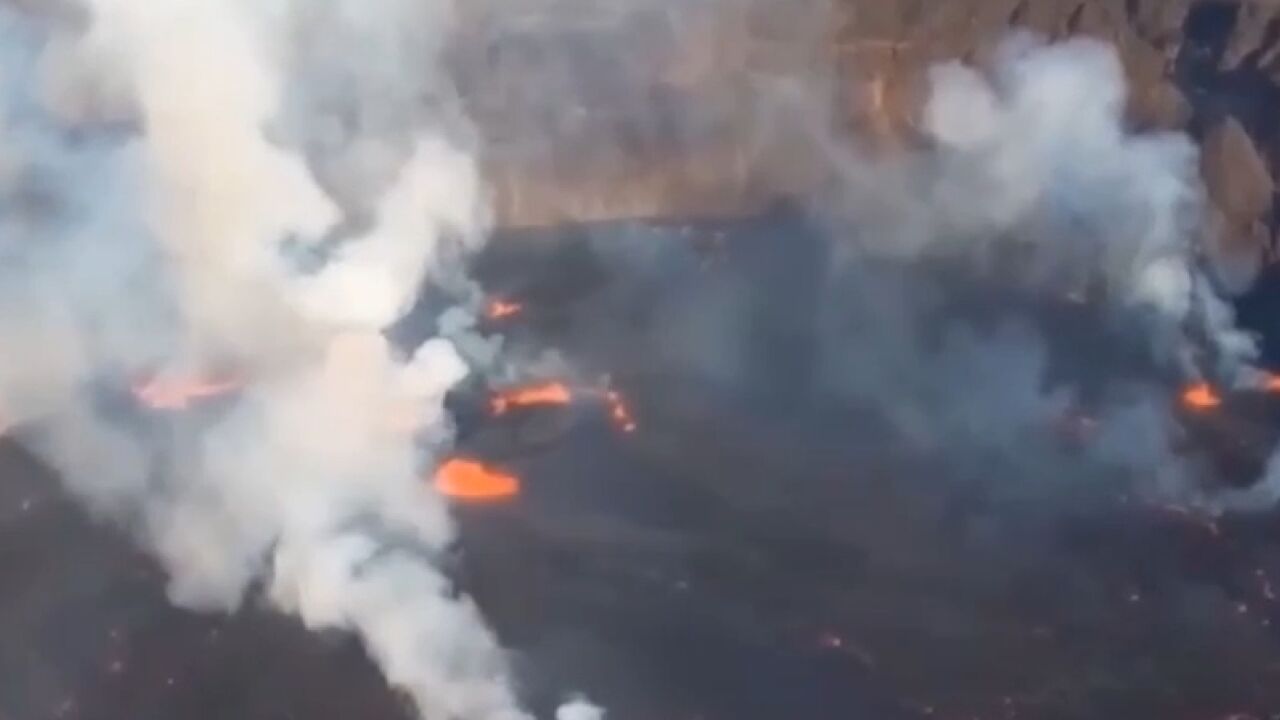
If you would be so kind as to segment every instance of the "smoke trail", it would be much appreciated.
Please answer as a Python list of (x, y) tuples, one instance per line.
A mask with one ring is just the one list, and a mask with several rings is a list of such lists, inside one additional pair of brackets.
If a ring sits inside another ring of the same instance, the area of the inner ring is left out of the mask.
[[(472, 292), (460, 263), (484, 239), (487, 211), (465, 121), (441, 65), (452, 22), (452, 3), (439, 1), (242, 2), (87, 0), (78, 15), (25, 16), (0, 8), (0, 51), (4, 56), (0, 215), (0, 329), (8, 342), (0, 368), (0, 408), (90, 508), (130, 529), (165, 562), (173, 601), (197, 609), (232, 610), (262, 581), (272, 602), (314, 626), (356, 631), (391, 683), (405, 691), (423, 716), (468, 719), (522, 718), (502, 652), (477, 611), (436, 568), (453, 534), (445, 507), (420, 477), (452, 434), (442, 396), (469, 371), (453, 342), (433, 337), (409, 354), (390, 346), (383, 333), (409, 310), (424, 281), (436, 282), (464, 302)], [(135, 376), (160, 370), (179, 375), (235, 366), (246, 384), (225, 411), (178, 416), (140, 427), (121, 414), (117, 398)]]

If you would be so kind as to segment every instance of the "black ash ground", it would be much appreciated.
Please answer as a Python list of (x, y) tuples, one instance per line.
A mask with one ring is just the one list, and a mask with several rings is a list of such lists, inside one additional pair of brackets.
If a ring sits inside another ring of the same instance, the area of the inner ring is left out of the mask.
[[(737, 223), (621, 224), (497, 237), (475, 269), (493, 296), (519, 300), (526, 309), (500, 326), (512, 354), (555, 350), (580, 378), (608, 377), (636, 414), (637, 432), (620, 433), (597, 403), (529, 410), (494, 419), (485, 409), (482, 382), (455, 393), (461, 451), (497, 462), (521, 475), (524, 492), (512, 502), (456, 508), (461, 532), (452, 569), (512, 649), (525, 696), (545, 716), (564, 687), (582, 688), (617, 720), (995, 718), (1262, 718), (1280, 710), (1280, 535), (1273, 514), (1209, 517), (1186, 507), (1147, 502), (1131, 477), (1084, 462), (1060, 426), (1020, 429), (1011, 443), (922, 442), (905, 434), (886, 399), (946, 403), (949, 383), (966, 384), (971, 367), (920, 359), (875, 394), (835, 382), (873, 354), (896, 363), (901, 340), (882, 308), (905, 307), (912, 348), (936, 348), (961, 327), (985, 344), (1011, 322), (1028, 327), (1045, 344), (1052, 382), (1076, 390), (1068, 411), (1087, 419), (1091, 399), (1127, 382), (1179, 389), (1076, 298), (1043, 298), (993, 276), (942, 269), (842, 267), (835, 240), (793, 211)], [(307, 634), (293, 622), (251, 606), (230, 619), (198, 617), (166, 607), (161, 573), (120, 535), (86, 518), (57, 491), (57, 482), (15, 447), (4, 447), (0, 467), (0, 719), (251, 720), (410, 717), (350, 639)], [(1215, 419), (1183, 418), (1189, 458), (1230, 469), (1209, 477), (1243, 486), (1255, 480), (1277, 434), (1277, 408), (1265, 397), (1230, 399)], [(919, 389), (932, 372), (949, 373), (940, 391)]]

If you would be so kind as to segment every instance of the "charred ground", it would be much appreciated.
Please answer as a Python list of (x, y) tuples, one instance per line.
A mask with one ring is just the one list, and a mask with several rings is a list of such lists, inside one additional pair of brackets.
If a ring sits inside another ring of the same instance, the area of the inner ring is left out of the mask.
[[(1124, 378), (1159, 383), (1160, 374), (1108, 330), (1089, 301), (1043, 297), (948, 264), (897, 276), (893, 267), (840, 269), (832, 235), (790, 209), (745, 223), (662, 226), (623, 223), (579, 228), (577, 234), (499, 237), (476, 268), (493, 294), (525, 303), (522, 316), (504, 322), (509, 352), (554, 349), (582, 378), (606, 374), (628, 400), (640, 428), (624, 435), (591, 403), (490, 417), (483, 412), (483, 387), (459, 390), (460, 449), (500, 463), (524, 478), (524, 492), (515, 503), (458, 508), (462, 534), (454, 571), (514, 650), (527, 695), (545, 712), (557, 687), (582, 687), (620, 718), (1179, 718), (1266, 717), (1280, 705), (1274, 674), (1280, 660), (1273, 578), (1280, 578), (1280, 539), (1271, 516), (1205, 518), (1186, 508), (1149, 505), (1130, 489), (1133, 478), (1083, 462), (1059, 428), (1042, 428), (1010, 444), (919, 446), (886, 417), (885, 397), (943, 399), (913, 386), (930, 365), (900, 369), (899, 383), (871, 394), (835, 382), (877, 343), (889, 354), (901, 336), (858, 308), (908, 307), (913, 350), (933, 348), (958, 327), (988, 339), (1009, 321), (1027, 324), (1045, 341), (1058, 384), (1080, 388), (1080, 407)], [(310, 636), (292, 622), (251, 607), (229, 620), (193, 617), (165, 607), (162, 575), (120, 535), (102, 528), (61, 498), (54, 479), (11, 446), (3, 452), (3, 696), (5, 718), (400, 718), (406, 712), (349, 640)], [(1186, 422), (1189, 452), (1211, 459), (1245, 458), (1236, 483), (1249, 483), (1273, 441), (1276, 409), (1263, 398), (1227, 398), (1223, 412)], [(1256, 447), (1240, 450), (1241, 427), (1256, 437)], [(1101, 341), (1110, 353), (1083, 352)]]

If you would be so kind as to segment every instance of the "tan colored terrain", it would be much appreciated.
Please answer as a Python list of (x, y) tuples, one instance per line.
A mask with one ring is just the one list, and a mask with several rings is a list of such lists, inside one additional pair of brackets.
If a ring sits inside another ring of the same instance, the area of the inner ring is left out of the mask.
[(912, 119), (920, 104), (923, 70), (936, 61), (959, 58), (976, 62), (1013, 28), (1024, 28), (1052, 38), (1088, 33), (1116, 44), (1131, 82), (1130, 117), (1136, 127), (1186, 129), (1204, 143), (1203, 167), (1224, 248), (1235, 255), (1269, 254), (1274, 238), (1272, 207), (1280, 141), (1271, 118), (1280, 107), (1280, 3), (1275, 0), (840, 0), (706, 0), (684, 3), (533, 0), (514, 9), (509, 3), (471, 4), (459, 58), (464, 92), (481, 129), (501, 226), (536, 226), (624, 217), (700, 217), (751, 213), (780, 195), (810, 192), (824, 181), (824, 141), (857, 135), (861, 149), (886, 150), (911, 140)]

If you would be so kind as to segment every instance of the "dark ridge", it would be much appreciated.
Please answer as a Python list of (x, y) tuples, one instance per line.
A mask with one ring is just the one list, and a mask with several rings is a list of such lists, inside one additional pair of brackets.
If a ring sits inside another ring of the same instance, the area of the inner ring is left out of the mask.
[(1199, 139), (1221, 119), (1228, 116), (1236, 118), (1260, 147), (1271, 148), (1280, 138), (1274, 119), (1275, 108), (1280, 107), (1280, 87), (1259, 63), (1269, 48), (1273, 47), (1280, 29), (1276, 19), (1270, 22), (1260, 49), (1244, 57), (1235, 69), (1223, 69), (1222, 63), (1227, 44), (1237, 23), (1240, 10), (1237, 3), (1203, 2), (1193, 6), (1184, 26), (1185, 38), (1175, 62), (1175, 78), (1190, 102), (1192, 109), (1191, 133)]
[(1076, 33), (1080, 30), (1084, 17), (1087, 8), (1085, 3), (1081, 2), (1073, 9), (1069, 16), (1066, 24), (1066, 28), (1069, 33)]
[[(1206, 132), (1226, 116), (1235, 117), (1261, 149), (1273, 147), (1280, 139), (1274, 115), (1280, 104), (1280, 87), (1259, 63), (1280, 37), (1280, 19), (1274, 19), (1268, 24), (1263, 42), (1233, 69), (1222, 69), (1222, 63), (1227, 46), (1239, 21), (1240, 3), (1213, 0), (1193, 4), (1184, 23), (1184, 39), (1174, 65), (1175, 79), (1186, 95), (1192, 108), (1191, 133), (1201, 141)], [(1257, 334), (1262, 341), (1263, 363), (1270, 368), (1280, 368), (1280, 330), (1276, 320), (1280, 306), (1280, 275), (1274, 262), (1269, 261), (1252, 288), (1234, 302), (1241, 325)], [(1280, 227), (1280, 203), (1275, 203), (1267, 221), (1273, 238)]]

